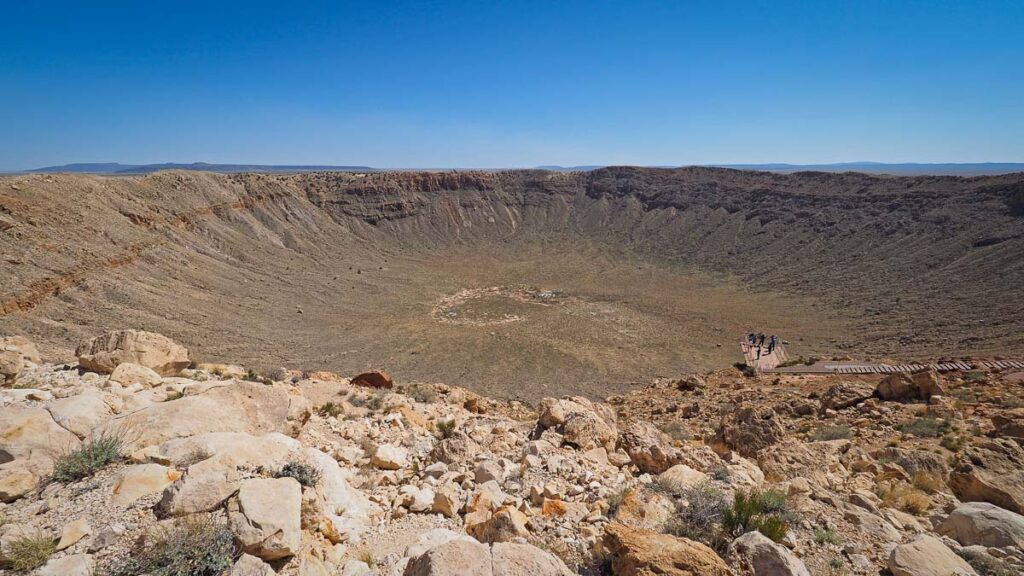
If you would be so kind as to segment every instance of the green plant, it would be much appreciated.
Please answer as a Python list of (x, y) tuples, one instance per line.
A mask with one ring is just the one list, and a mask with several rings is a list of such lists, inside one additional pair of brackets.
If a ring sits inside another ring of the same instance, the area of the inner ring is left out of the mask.
[(946, 434), (940, 441), (941, 446), (953, 452), (958, 452), (962, 450), (967, 443), (967, 437), (962, 435), (950, 434)]
[(50, 557), (56, 550), (57, 541), (49, 534), (38, 530), (31, 533), (25, 534), (10, 540), (5, 551), (5, 566), (17, 571), (29, 571), (45, 564)]
[(970, 371), (963, 373), (962, 378), (964, 382), (971, 383), (975, 383), (986, 380), (986, 375), (984, 371)]
[(630, 489), (630, 488), (623, 486), (607, 498), (608, 506), (607, 516), (613, 517), (624, 501)]
[(840, 545), (842, 544), (842, 540), (833, 528), (825, 527), (814, 527), (814, 533), (815, 541), (819, 544), (833, 544)]
[(287, 463), (279, 470), (274, 475), (275, 478), (281, 478), (288, 477), (296, 479), (303, 487), (311, 487), (316, 485), (321, 477), (321, 472), (316, 468), (308, 464), (300, 462), (293, 461)]
[(335, 402), (329, 401), (316, 409), (317, 413), (322, 417), (336, 417), (343, 412), (343, 407)]
[(735, 537), (752, 530), (757, 530), (773, 541), (778, 542), (784, 538), (788, 529), (788, 523), (786, 519), (788, 512), (785, 495), (774, 491), (752, 490), (748, 492), (739, 491), (735, 493), (733, 503), (723, 511), (722, 518), (723, 529), (728, 535)]
[(369, 411), (374, 412), (379, 411), (384, 405), (385, 392), (375, 390), (368, 395), (364, 395), (354, 394), (348, 398), (348, 402), (354, 406), (367, 408)]
[(711, 475), (714, 480), (725, 482), (730, 479), (730, 474), (729, 469), (723, 466), (719, 466), (713, 470)]
[(59, 456), (55, 462), (51, 479), (63, 483), (67, 483), (91, 476), (104, 467), (120, 458), (120, 451), (124, 443), (122, 435), (118, 433), (105, 432), (100, 435), (84, 442), (77, 448)]
[(153, 576), (219, 576), (232, 566), (235, 554), (233, 534), (225, 525), (217, 522), (210, 516), (194, 515), (178, 521), (170, 527), (146, 536), (129, 555), (119, 558), (106, 571), (106, 576), (133, 576), (139, 574), (147, 574)]
[(903, 424), (898, 427), (899, 431), (919, 437), (940, 437), (949, 427), (949, 423), (931, 416), (916, 417), (912, 422)]
[(435, 422), (435, 426), (440, 435), (444, 439), (450, 438), (454, 435), (456, 428), (456, 424), (454, 419), (443, 420), (445, 419), (439, 419)]
[(819, 425), (812, 437), (812, 441), (818, 442), (823, 441), (827, 441), (850, 438), (852, 434), (851, 428), (847, 425), (843, 424), (837, 425)]

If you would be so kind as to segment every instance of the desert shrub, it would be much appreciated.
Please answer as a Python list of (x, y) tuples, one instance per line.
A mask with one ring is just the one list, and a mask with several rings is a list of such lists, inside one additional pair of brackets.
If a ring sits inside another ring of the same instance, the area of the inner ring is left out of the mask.
[(721, 532), (721, 526), (728, 503), (723, 493), (709, 484), (701, 484), (685, 488), (680, 494), (681, 505), (677, 507), (677, 513), (670, 521), (667, 527), (669, 533), (704, 543), (719, 551), (728, 546), (728, 540)]
[(169, 391), (165, 397), (162, 401), (167, 402), (176, 400), (180, 399), (184, 396), (183, 392), (179, 391)]
[(368, 566), (373, 567), (376, 565), (376, 559), (371, 549), (363, 549), (358, 555), (358, 559), (363, 562)]
[(724, 466), (719, 466), (712, 471), (711, 475), (714, 480), (725, 482), (730, 479), (730, 474), (729, 469)]
[(748, 492), (737, 491), (734, 496), (733, 504), (723, 511), (722, 518), (723, 529), (729, 535), (735, 537), (756, 529), (773, 541), (778, 542), (784, 538), (788, 528), (787, 516), (789, 512), (787, 507), (785, 495), (774, 491), (766, 491), (752, 490)]
[(329, 401), (316, 409), (317, 413), (322, 417), (336, 417), (343, 412), (343, 407), (335, 402)]
[(279, 470), (274, 475), (275, 478), (281, 478), (288, 477), (296, 479), (302, 487), (311, 487), (316, 485), (319, 481), (321, 477), (321, 472), (316, 468), (308, 464), (300, 462), (293, 461), (287, 463)]
[(613, 517), (624, 501), (626, 496), (630, 489), (629, 487), (623, 486), (618, 490), (607, 498), (608, 506), (607, 516)]
[(454, 434), (456, 429), (456, 424), (454, 419), (443, 420), (445, 419), (439, 419), (435, 422), (435, 426), (438, 432), (443, 439), (451, 438)]
[(826, 527), (814, 527), (814, 533), (815, 541), (819, 544), (834, 544), (838, 545), (842, 544), (842, 540), (834, 529)]
[(367, 395), (353, 394), (347, 401), (354, 406), (367, 408), (369, 411), (374, 412), (378, 411), (383, 408), (385, 393), (381, 391), (375, 391)]
[(91, 476), (104, 467), (120, 458), (120, 451), (124, 442), (123, 438), (119, 433), (105, 432), (100, 435), (84, 442), (77, 448), (60, 455), (55, 462), (52, 479), (58, 482), (67, 483)]
[(16, 571), (29, 571), (45, 564), (50, 557), (56, 550), (57, 541), (50, 534), (42, 531), (36, 531), (11, 539), (8, 544), (5, 553), (5, 566)]
[(907, 433), (919, 437), (939, 437), (948, 429), (949, 425), (948, 423), (931, 416), (925, 416), (916, 418), (909, 423), (903, 424), (897, 428), (902, 432)]
[(259, 374), (253, 369), (249, 368), (246, 373), (242, 378), (243, 380), (253, 382), (262, 383), (266, 385), (270, 385), (274, 383), (270, 378), (266, 378)]
[(688, 439), (688, 435), (681, 422), (674, 421), (665, 425), (661, 430), (672, 439), (676, 441), (685, 441)]
[(141, 540), (130, 554), (115, 561), (106, 572), (106, 576), (133, 576), (139, 574), (148, 574), (152, 576), (219, 576), (232, 566), (235, 552), (233, 535), (227, 527), (208, 516), (194, 515), (178, 521), (173, 526), (146, 536)]
[(986, 375), (984, 371), (969, 371), (962, 374), (962, 381), (970, 383), (975, 383), (983, 381), (986, 379)]
[(921, 490), (905, 484), (897, 484), (890, 487), (884, 487), (879, 490), (879, 495), (886, 506), (904, 511), (915, 515), (920, 514), (928, 509), (931, 504), (930, 498)]
[(962, 435), (950, 434), (946, 434), (940, 441), (941, 446), (953, 452), (958, 452), (963, 449), (967, 442), (967, 437)]
[(433, 387), (425, 385), (418, 385), (411, 387), (407, 394), (417, 402), (422, 403), (433, 403), (437, 401), (438, 395), (436, 391)]
[(851, 428), (847, 425), (843, 424), (837, 425), (819, 425), (812, 436), (812, 441), (817, 442), (851, 438), (852, 434)]
[(941, 477), (935, 473), (924, 470), (916, 470), (912, 476), (912, 485), (916, 488), (928, 494), (933, 494), (941, 490), (946, 485)]

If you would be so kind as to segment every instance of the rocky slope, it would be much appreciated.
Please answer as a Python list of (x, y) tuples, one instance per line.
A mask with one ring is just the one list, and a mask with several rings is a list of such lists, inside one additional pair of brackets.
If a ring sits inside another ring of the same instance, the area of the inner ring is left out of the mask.
[(581, 397), (544, 398), (535, 409), (516, 402), (494, 401), (455, 386), (392, 381), (386, 373), (369, 373), (352, 378), (281, 368), (263, 373), (238, 366), (194, 363), (184, 347), (161, 335), (130, 330), (86, 340), (64, 364), (43, 361), (32, 342), (19, 336), (0, 339), (0, 514), (0, 553), (6, 570), (46, 575), (127, 574), (263, 575), (451, 575), (685, 574), (742, 575), (875, 574), (884, 569), (897, 576), (1018, 574), (1024, 567), (1024, 415), (1019, 402), (1024, 373), (978, 372), (879, 377), (787, 376), (774, 382), (749, 378), (732, 369), (655, 381), (602, 403)]
[[(628, 383), (729, 362), (735, 336), (753, 326), (784, 335), (797, 355), (853, 350), (857, 355), (909, 359), (937, 354), (1000, 354), (1024, 345), (1020, 299), (1024, 277), (1024, 209), (1021, 204), (1022, 176), (893, 178), (855, 174), (776, 174), (705, 168), (677, 169), (606, 168), (590, 172), (422, 173), (235, 175), (167, 171), (143, 177), (36, 175), (0, 178), (0, 331), (30, 335), (48, 354), (67, 354), (77, 341), (95, 332), (130, 325), (165, 333), (181, 341), (201, 357), (268, 368), (284, 363), (352, 373), (385, 361), (400, 378), (456, 383), (493, 395), (535, 401), (546, 394), (585, 391), (597, 396), (625, 391)], [(500, 294), (442, 312), (463, 322), (438, 322), (438, 306), (469, 289)], [(561, 296), (552, 300), (526, 302), (501, 296), (526, 290)]]

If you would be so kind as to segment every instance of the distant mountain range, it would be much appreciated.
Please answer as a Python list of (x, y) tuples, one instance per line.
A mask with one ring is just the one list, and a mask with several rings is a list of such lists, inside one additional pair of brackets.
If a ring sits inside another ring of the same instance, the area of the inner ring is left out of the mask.
[(63, 172), (105, 174), (146, 174), (162, 170), (190, 170), (223, 173), (257, 172), (264, 173), (288, 173), (322, 171), (356, 172), (370, 171), (374, 169), (367, 166), (296, 165), (264, 165), (232, 164), (215, 164), (198, 162), (196, 163), (166, 163), (137, 165), (114, 163), (77, 163), (39, 168), (27, 171), (33, 173), (58, 173)]
[[(711, 164), (703, 166), (783, 173), (807, 171), (836, 172), (858, 172), (874, 174), (908, 175), (951, 175), (962, 176), (995, 175), (1020, 172), (1024, 172), (1024, 163), (892, 163), (870, 162), (847, 162), (849, 163), (809, 164), (767, 163), (763, 164)], [(599, 165), (566, 166), (550, 165), (537, 167), (540, 169), (558, 171), (589, 171), (604, 167)], [(660, 168), (671, 168), (680, 166), (650, 166)]]
[[(849, 162), (826, 164), (796, 164), (776, 163), (754, 164), (712, 164), (704, 166), (783, 173), (806, 171), (839, 172), (858, 172), (876, 174), (907, 175), (951, 175), (962, 176), (995, 175), (1019, 172), (1024, 172), (1024, 163), (905, 163)], [(125, 164), (115, 163), (77, 163), (45, 167), (25, 171), (31, 173), (58, 173), (62, 172), (124, 175), (152, 173), (161, 170), (191, 170), (224, 173), (256, 172), (265, 173), (289, 173), (323, 171), (348, 172), (364, 172), (382, 170), (365, 166), (226, 164), (196, 163)], [(605, 167), (600, 165), (561, 166), (557, 165), (542, 165), (536, 169), (556, 171), (589, 171)], [(671, 168), (679, 166), (652, 166), (662, 168)]]

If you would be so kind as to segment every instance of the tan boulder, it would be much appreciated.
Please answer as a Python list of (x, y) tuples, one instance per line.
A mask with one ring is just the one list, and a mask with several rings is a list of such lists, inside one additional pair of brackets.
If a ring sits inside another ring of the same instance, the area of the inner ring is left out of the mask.
[(723, 418), (714, 442), (737, 452), (742, 456), (755, 457), (766, 448), (782, 441), (785, 437), (785, 431), (780, 418), (772, 409), (758, 406), (741, 406)]
[(38, 486), (39, 480), (37, 476), (28, 470), (15, 467), (10, 469), (4, 469), (0, 470), (0, 502), (9, 503), (14, 501), (22, 497), (30, 492)]
[(174, 376), (190, 365), (187, 349), (168, 338), (156, 333), (134, 330), (122, 330), (107, 333), (80, 345), (76, 351), (81, 366), (90, 371), (109, 374), (121, 363), (130, 362), (150, 368), (162, 376)]
[(224, 456), (216, 456), (204, 460), (189, 467), (180, 478), (165, 489), (158, 506), (164, 515), (176, 516), (211, 511), (219, 507), (233, 494), (237, 491), (241, 477), (235, 465)]
[(899, 401), (927, 400), (934, 395), (944, 395), (940, 376), (934, 370), (930, 370), (909, 375), (902, 373), (891, 374), (880, 381), (876, 389), (878, 396), (884, 400)]
[(52, 472), (54, 460), (62, 454), (78, 447), (80, 443), (79, 438), (55, 422), (49, 412), (43, 408), (20, 405), (11, 405), (0, 410), (0, 459), (4, 468), (28, 470), (38, 476), (44, 476)]
[(553, 428), (562, 435), (565, 442), (582, 450), (590, 450), (600, 445), (612, 451), (618, 434), (615, 411), (609, 404), (596, 403), (586, 398), (577, 396), (567, 397), (561, 399), (545, 398), (541, 401), (538, 423), (539, 429)]
[(0, 350), (0, 385), (12, 385), (25, 367), (25, 363), (21, 354), (12, 350)]
[(406, 466), (408, 462), (408, 451), (402, 447), (390, 444), (380, 444), (374, 451), (371, 457), (371, 464), (376, 467), (383, 470), (397, 470)]
[(404, 571), (402, 576), (493, 576), (491, 555), (489, 547), (485, 544), (456, 539), (434, 547), (416, 557), (411, 558)]
[(706, 483), (710, 481), (710, 477), (702, 472), (696, 470), (685, 464), (677, 464), (659, 475), (657, 478), (658, 485), (672, 493), (679, 493), (687, 488)]
[(994, 427), (993, 435), (997, 437), (1003, 437), (1012, 439), (1019, 444), (1024, 444), (1024, 409), (1018, 408), (1004, 412), (992, 416), (991, 420)]
[(127, 507), (143, 497), (162, 493), (165, 489), (182, 476), (180, 471), (158, 464), (141, 464), (128, 467), (118, 476), (112, 487), (111, 504), (120, 507)]
[(1024, 516), (1001, 508), (986, 502), (967, 502), (959, 505), (936, 528), (937, 533), (950, 537), (965, 546), (977, 545), (996, 548), (1009, 547), (1024, 548)]
[(11, 351), (15, 352), (25, 361), (37, 364), (41, 364), (41, 357), (35, 344), (25, 337), (16, 335), (0, 338), (0, 351)]
[(466, 532), (480, 541), (489, 543), (498, 542), (507, 542), (519, 537), (526, 537), (529, 533), (526, 527), (528, 518), (516, 508), (509, 506), (503, 506), (492, 514), (490, 514), (483, 510), (467, 515), (465, 528)]
[(277, 573), (268, 565), (259, 558), (249, 554), (242, 554), (227, 573), (226, 576), (273, 576)]
[(888, 560), (888, 567), (893, 576), (977, 576), (972, 567), (938, 539), (932, 536), (921, 534), (910, 542), (896, 546), (892, 551)]
[(256, 478), (242, 481), (237, 497), (231, 500), (228, 507), (228, 523), (240, 546), (245, 552), (266, 560), (275, 560), (292, 556), (298, 552), (301, 542), (301, 486), (294, 478)]
[(633, 528), (619, 524), (610, 524), (606, 527), (602, 543), (610, 559), (612, 571), (616, 576), (731, 576), (732, 572), (721, 558), (710, 548), (700, 543), (685, 539)]
[(730, 554), (737, 559), (738, 564), (745, 567), (748, 572), (755, 575), (790, 576), (811, 576), (810, 572), (802, 561), (789, 551), (786, 547), (776, 543), (757, 531), (753, 531), (742, 535), (731, 543), (729, 547)]
[(145, 366), (129, 362), (123, 362), (113, 369), (109, 379), (114, 382), (120, 383), (124, 386), (130, 386), (134, 384), (140, 384), (148, 388), (158, 385), (163, 378), (157, 372)]
[(35, 576), (93, 576), (95, 563), (92, 557), (88, 554), (75, 554), (49, 560), (46, 564), (35, 572)]
[(659, 474), (680, 463), (685, 459), (683, 452), (671, 445), (671, 439), (665, 434), (649, 423), (638, 422), (631, 425), (619, 435), (618, 448), (624, 451), (629, 455), (632, 462), (643, 472), (654, 474)]
[(91, 391), (83, 394), (53, 400), (47, 403), (46, 407), (56, 423), (74, 434), (79, 438), (86, 438), (93, 430), (113, 417), (113, 413), (101, 394), (97, 392)]
[(987, 502), (1019, 514), (1024, 514), (1024, 449), (1011, 439), (996, 439), (969, 447), (950, 475), (949, 484), (956, 496), (963, 501), (978, 501)]
[(523, 544), (502, 542), (494, 544), (491, 548), (491, 556), (493, 576), (571, 576), (575, 574), (566, 567), (562, 560), (553, 555), (530, 544)]
[(93, 532), (86, 518), (80, 518), (69, 523), (64, 526), (56, 549), (60, 551), (70, 547), (86, 536)]
[(432, 452), (432, 456), (434, 459), (449, 465), (462, 463), (473, 459), (479, 451), (479, 445), (462, 431), (456, 431), (450, 438), (443, 439), (436, 444)]
[(676, 511), (674, 502), (668, 497), (656, 491), (637, 488), (631, 488), (622, 495), (621, 500), (613, 511), (614, 518), (616, 522), (635, 528), (659, 532), (663, 531), (665, 527)]
[(212, 386), (199, 393), (191, 394), (173, 401), (156, 403), (130, 413), (119, 416), (108, 423), (107, 427), (128, 430), (126, 449), (131, 452), (147, 446), (159, 444), (178, 438), (183, 438), (211, 432), (237, 432), (255, 435), (260, 435), (271, 432), (286, 432), (289, 428), (289, 394), (284, 388), (249, 382), (239, 382), (229, 381)]
[(874, 395), (875, 387), (866, 382), (852, 381), (837, 384), (829, 388), (821, 397), (819, 408), (819, 413), (823, 414), (828, 410), (839, 410), (854, 406), (870, 398)]

